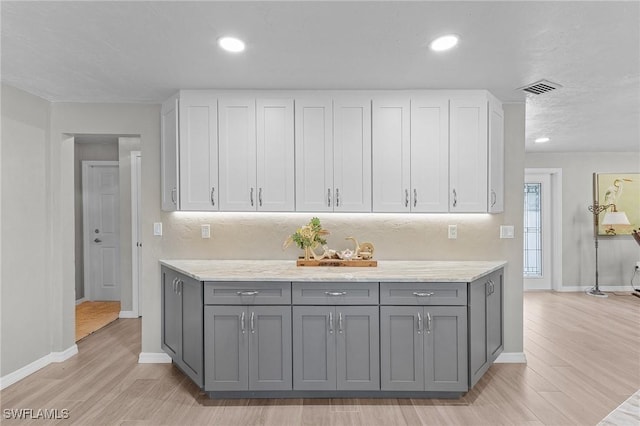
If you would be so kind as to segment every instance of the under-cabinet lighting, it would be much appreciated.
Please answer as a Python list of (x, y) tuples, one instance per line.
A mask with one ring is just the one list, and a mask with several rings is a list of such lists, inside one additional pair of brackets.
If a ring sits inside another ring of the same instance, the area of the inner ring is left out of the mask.
[(245, 50), (245, 43), (241, 40), (237, 38), (233, 37), (226, 36), (218, 39), (218, 45), (223, 49), (228, 52), (237, 53), (241, 52)]

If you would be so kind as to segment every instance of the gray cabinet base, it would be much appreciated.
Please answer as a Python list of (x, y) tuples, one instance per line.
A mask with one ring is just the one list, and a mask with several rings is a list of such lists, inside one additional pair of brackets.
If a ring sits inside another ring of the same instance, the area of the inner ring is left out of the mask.
[(456, 399), (461, 397), (466, 392), (441, 392), (419, 391), (337, 391), (333, 390), (329, 391), (311, 391), (293, 390), (291, 391), (210, 391), (206, 393), (209, 398), (216, 399), (233, 399), (256, 398), (409, 398), (416, 399), (423, 398)]

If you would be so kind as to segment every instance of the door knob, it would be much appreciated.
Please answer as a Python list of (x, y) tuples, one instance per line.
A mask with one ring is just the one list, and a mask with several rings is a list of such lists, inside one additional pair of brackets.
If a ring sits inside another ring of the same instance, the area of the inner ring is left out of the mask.
[(101, 243), (102, 241), (101, 239), (97, 238), (93, 240), (95, 241), (93, 242), (97, 243)]

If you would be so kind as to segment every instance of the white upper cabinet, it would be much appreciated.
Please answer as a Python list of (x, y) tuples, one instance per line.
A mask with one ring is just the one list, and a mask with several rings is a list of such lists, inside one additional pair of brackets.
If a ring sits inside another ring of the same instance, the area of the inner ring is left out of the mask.
[(504, 114), (502, 106), (495, 98), (491, 97), (489, 101), (489, 183), (489, 192), (488, 209), (490, 213), (499, 213), (504, 211)]
[(475, 96), (453, 97), (450, 102), (450, 141), (449, 145), (450, 161), (450, 183), (449, 212), (488, 212), (488, 180), (487, 176), (488, 150), (488, 131), (487, 98), (485, 94), (481, 96)]
[(161, 109), (161, 192), (162, 202), (161, 206), (163, 211), (175, 211), (179, 209), (178, 199), (179, 195), (178, 190), (178, 128), (178, 114), (179, 96), (176, 94), (163, 103)]
[(256, 103), (255, 98), (221, 98), (219, 100), (218, 118), (219, 134), (219, 155), (220, 211), (255, 211), (258, 203), (258, 196), (256, 182)]
[(412, 212), (447, 212), (449, 199), (449, 124), (448, 101), (447, 97), (438, 97), (411, 98), (411, 180), (410, 207)]
[(190, 91), (180, 91), (179, 114), (179, 162), (180, 210), (195, 211), (213, 211), (218, 210), (218, 157), (217, 100), (207, 91)]
[(295, 207), (294, 132), (294, 112), (292, 99), (257, 99), (257, 210), (262, 211), (294, 211)]
[(371, 212), (371, 100), (367, 98), (346, 97), (333, 99), (333, 183), (334, 191), (333, 210), (344, 212)]
[(373, 102), (373, 132), (372, 137), (373, 161), (373, 212), (410, 212), (410, 172), (411, 156), (410, 133), (410, 103), (409, 98), (376, 98)]
[(296, 182), (296, 211), (303, 211), (318, 212), (333, 211), (333, 161), (332, 104), (329, 98), (318, 98), (316, 99), (295, 99), (295, 160)]

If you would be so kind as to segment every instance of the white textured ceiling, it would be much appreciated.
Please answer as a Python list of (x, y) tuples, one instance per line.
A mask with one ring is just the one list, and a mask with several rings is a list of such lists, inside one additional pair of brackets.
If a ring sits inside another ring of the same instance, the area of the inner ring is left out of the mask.
[[(335, 1), (325, 2), (183, 2), (1, 1), (1, 81), (54, 102), (160, 102), (180, 88), (351, 89), (468, 89), (487, 88), (504, 101), (524, 101), (525, 95), (516, 88), (543, 78), (562, 84), (563, 89), (537, 97), (527, 96), (527, 151), (640, 151), (640, 2), (515, 2), (396, 2)], [(459, 47), (447, 53), (432, 54), (425, 46), (436, 36), (453, 31), (461, 36)], [(228, 34), (236, 35), (247, 41), (247, 51), (239, 56), (218, 51), (215, 38)], [(552, 142), (535, 146), (532, 142), (537, 136), (550, 136)]]

